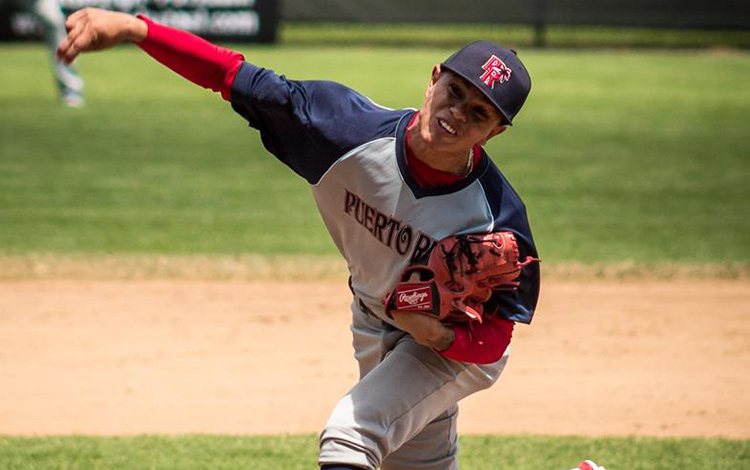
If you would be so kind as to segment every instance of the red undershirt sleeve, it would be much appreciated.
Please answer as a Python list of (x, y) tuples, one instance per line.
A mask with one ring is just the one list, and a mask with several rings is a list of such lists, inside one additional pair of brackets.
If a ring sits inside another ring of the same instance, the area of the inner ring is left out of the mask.
[(496, 316), (492, 316), (485, 319), (483, 323), (472, 322), (452, 326), (455, 334), (455, 339), (449, 348), (438, 353), (444, 357), (462, 362), (481, 364), (488, 364), (493, 363), (501, 359), (511, 341), (514, 326), (514, 322)]
[(165, 26), (154, 22), (143, 15), (137, 16), (148, 24), (147, 37), (138, 46), (155, 59), (175, 72), (194, 83), (220, 93), (223, 99), (229, 101), (231, 96), (231, 87), (237, 73), (244, 60), (244, 56), (237, 52), (217, 46), (197, 36), (182, 30)]

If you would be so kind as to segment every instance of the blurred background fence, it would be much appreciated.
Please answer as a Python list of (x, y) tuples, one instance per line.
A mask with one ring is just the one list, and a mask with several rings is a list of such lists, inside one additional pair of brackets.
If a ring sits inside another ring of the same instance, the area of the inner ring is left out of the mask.
[[(487, 29), (502, 29), (504, 38), (510, 37), (510, 42), (543, 45), (627, 45), (683, 46), (724, 45), (736, 47), (750, 47), (750, 0), (548, 0), (194, 0), (60, 0), (66, 14), (87, 5), (133, 12), (145, 12), (161, 21), (214, 39), (234, 41), (271, 42), (278, 40), (277, 25), (282, 24), (282, 41), (303, 42), (320, 42), (407, 43), (412, 37), (418, 43), (461, 43), (465, 37), (488, 36)], [(0, 2), (0, 39), (38, 38), (39, 29), (31, 15), (20, 12), (13, 2)], [(608, 29), (621, 39), (613, 41), (599, 32), (590, 34), (591, 27)], [(430, 31), (427, 25), (442, 25), (451, 24), (451, 30)], [(414, 24), (412, 31), (404, 31), (404, 24)], [(462, 28), (470, 29), (465, 35), (457, 34)], [(568, 33), (560, 37), (560, 29)]]
[(369, 22), (422, 22), (443, 23), (450, 22), (520, 24), (637, 26), (681, 28), (705, 28), (750, 29), (750, 2), (746, 0), (716, 0), (708, 2), (704, 0), (467, 0), (461, 1), (447, 0), (283, 0), (282, 5), (282, 18), (290, 21)]
[(486, 25), (524, 26), (533, 30), (533, 43), (539, 46), (547, 44), (547, 32), (549, 27), (564, 26), (578, 27), (589, 26), (642, 28), (744, 31), (745, 40), (736, 45), (744, 46), (750, 39), (750, 0), (719, 0), (708, 2), (701, 0), (470, 0), (466, 1), (444, 0), (357, 0), (283, 0), (280, 16), (286, 21), (315, 23), (319, 22), (372, 24), (377, 23), (456, 23)]

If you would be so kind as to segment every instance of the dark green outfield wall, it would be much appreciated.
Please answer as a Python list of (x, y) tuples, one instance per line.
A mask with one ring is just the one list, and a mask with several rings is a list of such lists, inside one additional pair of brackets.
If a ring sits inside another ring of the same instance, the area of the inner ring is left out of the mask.
[(460, 1), (448, 0), (283, 0), (281, 16), (284, 20), (301, 21), (444, 22), (514, 23), (531, 24), (540, 22), (560, 25), (652, 26), (656, 27), (689, 28), (750, 29), (750, 2), (746, 0), (716, 0), (709, 2), (702, 0), (466, 0)]

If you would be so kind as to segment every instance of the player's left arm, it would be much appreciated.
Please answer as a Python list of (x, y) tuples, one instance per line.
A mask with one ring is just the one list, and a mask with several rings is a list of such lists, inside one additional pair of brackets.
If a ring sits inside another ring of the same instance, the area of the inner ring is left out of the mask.
[(436, 318), (427, 315), (417, 314), (395, 310), (390, 313), (400, 329), (410, 334), (418, 344), (431, 348), (439, 352), (449, 349), (453, 343), (455, 338), (455, 333), (453, 329)]
[(431, 348), (444, 357), (461, 362), (483, 364), (493, 363), (501, 359), (510, 343), (515, 323), (495, 315), (488, 317), (483, 323), (471, 322), (451, 325), (444, 323), (432, 316), (395, 310), (390, 313), (400, 328), (410, 334), (418, 344)]

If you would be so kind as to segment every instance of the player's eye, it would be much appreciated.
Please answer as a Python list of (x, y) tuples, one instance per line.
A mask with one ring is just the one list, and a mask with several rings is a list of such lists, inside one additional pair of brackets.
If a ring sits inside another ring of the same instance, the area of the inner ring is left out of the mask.
[(478, 107), (476, 108), (475, 109), (475, 115), (481, 120), (485, 120), (489, 118), (489, 115), (487, 111), (482, 107)]
[(450, 84), (449, 86), (449, 90), (452, 96), (453, 96), (460, 99), (462, 96), (462, 90), (455, 84)]

